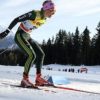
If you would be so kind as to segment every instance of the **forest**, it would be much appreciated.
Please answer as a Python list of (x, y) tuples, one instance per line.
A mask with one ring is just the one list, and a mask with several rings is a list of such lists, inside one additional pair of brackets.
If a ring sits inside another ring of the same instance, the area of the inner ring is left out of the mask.
[[(100, 65), (100, 21), (96, 27), (96, 32), (94, 36), (92, 37), (90, 37), (91, 32), (88, 28), (88, 26), (84, 29), (82, 33), (80, 33), (79, 29), (77, 26), (75, 32), (65, 32), (67, 31), (63, 29), (59, 29), (56, 35), (57, 36), (53, 36), (46, 41), (44, 39), (43, 41), (40, 45), (43, 50), (45, 54), (44, 65), (49, 64), (54, 64), (54, 63), (58, 64), (62, 64), (67, 65), (67, 64), (72, 65)], [(27, 60), (27, 55), (18, 48), (14, 49), (13, 48), (9, 50), (8, 50), (1, 54), (0, 55), (0, 64), (5, 65), (18, 65), (23, 66), (25, 62), (26, 58)], [(6, 49), (0, 49), (0, 53), (4, 51)]]

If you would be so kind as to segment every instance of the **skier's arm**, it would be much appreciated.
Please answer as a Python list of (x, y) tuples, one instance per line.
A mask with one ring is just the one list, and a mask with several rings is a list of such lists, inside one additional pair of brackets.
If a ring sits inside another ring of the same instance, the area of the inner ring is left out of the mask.
[(34, 11), (30, 11), (32, 12), (27, 13), (16, 18), (12, 21), (8, 28), (9, 29), (11, 30), (18, 22), (21, 22), (27, 20), (34, 20), (36, 16), (36, 13)]
[(19, 22), (21, 22), (27, 20), (34, 20), (36, 18), (36, 14), (35, 11), (30, 11), (32, 12), (27, 13), (16, 18), (12, 21), (8, 28), (9, 29), (7, 29), (3, 32), (0, 34), (0, 39), (1, 39), (7, 36), (11, 29)]

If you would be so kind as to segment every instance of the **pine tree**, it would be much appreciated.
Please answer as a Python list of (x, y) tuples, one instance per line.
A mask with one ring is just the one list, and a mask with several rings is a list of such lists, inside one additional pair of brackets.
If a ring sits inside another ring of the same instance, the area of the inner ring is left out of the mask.
[(96, 45), (97, 35), (98, 34), (94, 35), (91, 41), (91, 45), (90, 49), (91, 47), (90, 55), (91, 53), (90, 58), (90, 65), (96, 65), (97, 60), (96, 59), (96, 47), (95, 49)]
[(96, 29), (97, 31), (97, 35), (96, 33), (97, 37), (95, 45), (95, 60), (97, 65), (100, 64), (100, 22), (99, 22)]
[(56, 35), (55, 44), (55, 51), (56, 63), (63, 64), (65, 63), (66, 59), (66, 52), (65, 49), (66, 51), (65, 47), (66, 43), (65, 45), (66, 40), (67, 36), (66, 38), (67, 34), (66, 36), (66, 31), (62, 30), (59, 30), (58, 34)]
[(81, 46), (80, 42), (80, 38), (79, 33), (80, 35), (79, 30), (77, 26), (75, 33), (75, 35), (73, 37), (73, 47), (74, 55), (73, 53), (74, 60), (73, 64), (75, 65), (79, 65), (80, 63), (80, 44)]
[(83, 32), (82, 39), (82, 43), (81, 47), (82, 45), (81, 50), (81, 55), (82, 59), (80, 60), (82, 60), (82, 64), (84, 64), (88, 65), (89, 63), (89, 59), (90, 45), (90, 35), (89, 37), (90, 32), (87, 27), (86, 27), (84, 31)]
[(67, 49), (67, 56), (68, 64), (73, 64), (74, 59), (73, 54), (74, 54), (73, 47), (73, 33), (68, 32), (68, 36)]

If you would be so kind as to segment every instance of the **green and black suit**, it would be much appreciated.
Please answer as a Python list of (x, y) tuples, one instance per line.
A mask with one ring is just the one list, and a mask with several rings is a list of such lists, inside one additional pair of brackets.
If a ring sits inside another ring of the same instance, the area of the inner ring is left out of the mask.
[(9, 26), (8, 28), (11, 29), (19, 22), (21, 22), (21, 23), (15, 35), (15, 41), (17, 44), (27, 55), (28, 56), (24, 66), (24, 73), (29, 74), (30, 68), (32, 65), (35, 59), (36, 59), (36, 66), (37, 70), (36, 73), (38, 73), (36, 74), (41, 73), (41, 68), (43, 64), (44, 56), (45, 55), (38, 43), (31, 38), (30, 35), (31, 31), (34, 29), (36, 29), (43, 24), (44, 24), (44, 23), (46, 20), (46, 18), (44, 18), (44, 13), (41, 9), (41, 11), (34, 11), (34, 10), (30, 12), (16, 18), (15, 18)]

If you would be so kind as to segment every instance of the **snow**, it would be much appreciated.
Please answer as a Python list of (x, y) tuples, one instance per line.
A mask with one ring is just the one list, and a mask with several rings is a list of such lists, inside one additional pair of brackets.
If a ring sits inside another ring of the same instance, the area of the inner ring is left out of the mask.
[[(50, 90), (48, 91), (38, 90), (32, 89), (28, 89), (16, 87), (10, 86), (12, 85), (16, 85), (20, 84), (21, 78), (22, 80), (23, 67), (19, 66), (6, 66), (0, 65), (0, 100), (100, 100), (100, 94), (87, 93), (83, 92), (68, 90), (59, 89), (55, 88), (47, 87), (40, 87), (45, 90)], [(100, 93), (100, 66), (85, 66), (84, 67), (88, 68), (88, 72), (86, 73), (78, 73), (77, 70), (78, 69), (82, 67), (84, 66), (76, 66), (65, 65), (51, 64), (52, 65), (47, 65), (43, 66), (42, 70), (42, 74), (45, 76), (47, 75), (51, 76), (66, 77), (70, 82), (68, 84), (64, 85), (59, 85), (61, 86), (65, 86), (69, 88), (72, 88), (85, 91), (91, 92)], [(32, 67), (30, 73), (30, 78), (34, 83), (35, 77), (36, 70), (35, 67)], [(66, 68), (68, 69), (70, 68), (74, 68), (75, 70), (75, 72), (74, 73), (70, 72), (67, 72), (61, 71)], [(47, 70), (48, 68), (52, 68), (52, 70)], [(60, 68), (60, 72), (59, 70)]]

